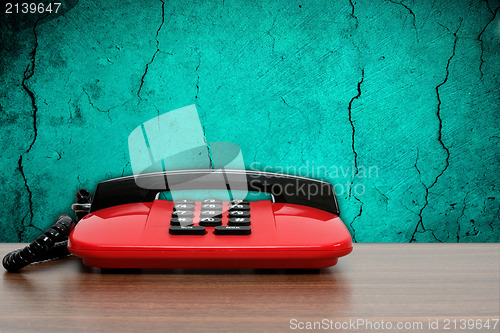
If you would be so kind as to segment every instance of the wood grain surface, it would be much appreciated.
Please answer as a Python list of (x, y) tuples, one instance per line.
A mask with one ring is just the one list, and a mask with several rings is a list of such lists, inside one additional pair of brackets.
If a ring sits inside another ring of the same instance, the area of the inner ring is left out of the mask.
[[(327, 321), (331, 324), (360, 320), (365, 320), (366, 324), (346, 329), (320, 329), (326, 331), (371, 332), (376, 330), (366, 322), (378, 323), (421, 322), (422, 326), (409, 329), (378, 330), (378, 332), (432, 332), (443, 331), (446, 320), (474, 319), (482, 321), (498, 319), (500, 314), (500, 244), (356, 244), (353, 253), (343, 259), (334, 267), (317, 271), (257, 270), (200, 271), (192, 270), (165, 270), (102, 272), (98, 269), (85, 267), (78, 258), (72, 257), (59, 261), (34, 265), (26, 268), (20, 273), (0, 273), (0, 332), (57, 332), (61, 331), (82, 332), (168, 332), (271, 332), (301, 331), (295, 325)], [(0, 244), (0, 256), (21, 246), (24, 244)], [(455, 330), (463, 332), (498, 332), (500, 323), (493, 329)], [(439, 330), (431, 329), (427, 326), (438, 319)]]

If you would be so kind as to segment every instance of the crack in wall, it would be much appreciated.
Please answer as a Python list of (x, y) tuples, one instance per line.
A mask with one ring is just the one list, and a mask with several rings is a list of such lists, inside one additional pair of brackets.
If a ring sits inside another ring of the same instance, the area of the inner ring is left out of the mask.
[(425, 201), (424, 205), (422, 205), (418, 214), (419, 220), (416, 225), (409, 242), (413, 242), (415, 239), (415, 235), (418, 231), (418, 227), (421, 226), (424, 232), (426, 231), (425, 227), (423, 223), (422, 213), (428, 203), (428, 189), (422, 181), (421, 178), (421, 173), (418, 167), (419, 149), (417, 149), (416, 159), (414, 164), (414, 168), (417, 170), (420, 182), (424, 187), (425, 191), (426, 192), (424, 197)]
[(480, 76), (480, 81), (484, 83), (483, 81), (484, 73), (482, 68), (484, 64), (484, 57), (483, 59), (484, 53), (484, 43), (482, 37), (483, 34), (491, 23), (495, 20), (497, 14), (500, 8), (500, 7), (496, 7), (498, 8), (493, 12), (489, 6), (488, 2), (486, 2), (489, 10), (493, 14), (492, 17), (487, 23), (479, 34), (477, 38), (478, 43), (479, 42), (481, 50), (480, 55), (480, 62), (479, 66)]
[(494, 13), (490, 6), (489, 1), (490, 0), (485, 0), (485, 1), (487, 8), (492, 15)]
[(357, 28), (359, 24), (359, 21), (356, 15), (355, 14), (355, 2), (354, 4), (352, 0), (349, 0), (349, 1), (351, 7), (351, 11), (350, 15), (355, 21), (355, 28)]
[(479, 231), (477, 230), (475, 222), (477, 222), (473, 219), (471, 219), (470, 222), (472, 224), (473, 230), (471, 234), (470, 232), (466, 232), (466, 236), (471, 236), (472, 233), (472, 237), (473, 236), (477, 236), (479, 233)]
[(123, 168), (122, 167), (121, 177), (123, 177), (125, 172), (125, 169), (130, 165), (130, 161), (127, 161), (127, 162)]
[(196, 86), (195, 103), (197, 104), (198, 97), (199, 93), (199, 89), (200, 79), (199, 70), (201, 63), (201, 55), (198, 51), (198, 63), (195, 69), (195, 71), (197, 74)]
[(354, 101), (360, 98), (361, 94), (361, 87), (364, 81), (364, 67), (361, 71), (361, 78), (359, 82), (358, 80), (357, 87), (357, 95), (352, 98), (349, 102), (348, 107), (348, 116), (349, 120), (352, 130), (352, 135), (351, 146), (354, 156), (354, 169), (355, 171), (349, 189), (349, 197), (353, 196), (355, 200), (359, 202), (360, 208), (358, 215), (355, 216), (350, 223), (350, 225), (352, 232), (352, 237), (354, 242), (357, 242), (355, 234), (356, 232), (353, 226), (356, 220), (362, 215), (364, 203), (353, 193), (352, 188), (354, 183), (354, 179), (359, 173), (357, 158), (358, 155), (355, 148), (355, 131), (356, 133), (354, 122), (352, 118), (352, 105)]
[[(430, 187), (427, 187), (423, 182), (421, 178), (421, 172), (419, 168), (418, 167), (419, 149), (417, 147), (417, 153), (414, 165), (414, 167), (417, 171), (421, 185), (423, 186), (425, 190), (425, 194), (424, 199), (425, 201), (420, 210), (418, 214), (419, 220), (416, 225), (411, 237), (409, 243), (411, 243), (416, 240), (415, 237), (416, 233), (424, 233), (427, 231), (431, 231), (432, 236), (439, 242), (443, 242), (437, 238), (434, 233), (434, 230), (430, 229), (426, 229), (423, 222), (423, 215), (422, 215), (425, 208), (427, 207), (428, 203), (428, 198)], [(419, 225), (422, 229), (422, 232), (418, 231)]]
[(92, 101), (90, 96), (88, 92), (84, 89), (83, 90), (84, 92), (87, 97), (89, 103), (93, 108), (99, 112), (104, 113), (106, 113), (109, 120), (111, 121), (110, 112), (114, 107), (107, 109), (108, 110), (101, 109), (95, 105), (94, 104)]
[[(18, 161), (18, 169), (23, 179), (24, 183), (24, 185), (28, 193), (29, 212), (25, 214), (25, 215), (22, 220), (22, 225), (25, 226), (25, 224), (24, 222), (28, 214), (30, 215), (30, 219), (28, 225), (26, 225), (26, 227), (32, 227), (42, 232), (43, 230), (33, 225), (34, 212), (33, 211), (33, 195), (31, 190), (28, 184), (26, 176), (24, 172), (23, 165), (23, 155), (21, 155)], [(24, 241), (23, 240), (23, 236), (26, 229), (23, 229), (18, 231), (18, 237), (20, 242)]]
[[(451, 57), (448, 58), (446, 66), (446, 74), (442, 82), (435, 87), (437, 100), (438, 101), (436, 113), (438, 120), (438, 137), (437, 139), (442, 148), (445, 152), (445, 165), (429, 186), (427, 186), (421, 182), (425, 189), (425, 201), (419, 212), (419, 218), (409, 242), (411, 243), (416, 240), (415, 236), (418, 231), (419, 225), (424, 232), (431, 229), (426, 229), (423, 223), (423, 212), (428, 205), (428, 199), (430, 190), (435, 186), (439, 179), (449, 167), (449, 163), (450, 153), (448, 148), (444, 143), (442, 139), (442, 127), (441, 108), (442, 102), (440, 96), (440, 88), (447, 83), (450, 74), (449, 69), (450, 64), (456, 53), (456, 48), (458, 40), (457, 34), (461, 27), (463, 20), (464, 19), (460, 18), (459, 25), (455, 32), (453, 33), (454, 39)], [(421, 173), (417, 166), (418, 158), (418, 153), (415, 165), (420, 177)], [(437, 241), (442, 242), (435, 235), (432, 231), (433, 236)]]
[(310, 120), (308, 116), (306, 116), (306, 115), (303, 111), (298, 108), (287, 103), (285, 99), (281, 96), (280, 97), (280, 98), (286, 106), (292, 109), (297, 111), (305, 120), (309, 129), (311, 126)]
[(468, 195), (468, 191), (464, 196), (463, 200), (463, 204), (461, 213), (457, 218), (457, 222), (456, 220), (457, 226), (457, 233), (456, 238), (458, 244), (460, 241), (460, 234), (461, 228), (460, 219), (465, 215), (466, 205), (466, 200)]
[[(23, 235), (25, 231), (25, 229), (18, 229), (17, 232), (17, 236), (19, 240), (19, 242), (22, 242), (23, 240)], [(29, 214), (30, 214), (30, 211), (29, 211), (25, 213), (21, 220), (22, 221), (22, 225), (24, 226), (24, 222)]]
[[(27, 94), (30, 99), (32, 111), (33, 125), (33, 138), (29, 146), (20, 156), (18, 160), (18, 169), (22, 177), (26, 189), (28, 193), (29, 212), (22, 218), (22, 226), (25, 226), (24, 222), (29, 214), (30, 215), (29, 224), (25, 227), (32, 227), (42, 232), (42, 229), (36, 227), (33, 223), (34, 214), (33, 209), (33, 194), (29, 186), (26, 175), (24, 171), (23, 162), (24, 155), (29, 153), (33, 147), (37, 139), (38, 134), (37, 119), (38, 108), (35, 95), (28, 85), (28, 81), (34, 76), (36, 63), (36, 56), (38, 48), (38, 38), (36, 29), (40, 21), (49, 15), (38, 18), (35, 22), (33, 27), (34, 45), (30, 53), (30, 62), (24, 71), (21, 83), (23, 89)], [(18, 232), (19, 241), (23, 241), (23, 236), (26, 228)]]
[(107, 109), (102, 109), (97, 106), (93, 103), (90, 95), (86, 89), (82, 89), (84, 93), (87, 97), (88, 102), (90, 106), (99, 112), (104, 113), (106, 113), (109, 120), (112, 122), (112, 119), (109, 112), (119, 107), (123, 107), (124, 106), (132, 100), (132, 99), (127, 100), (121, 104), (116, 105), (111, 107)]
[(438, 140), (441, 146), (446, 153), (445, 166), (441, 172), (437, 175), (434, 181), (429, 188), (432, 188), (447, 169), (449, 166), (449, 162), (450, 154), (449, 150), (444, 143), (442, 139), (442, 128), (441, 107), (442, 103), (439, 90), (448, 80), (449, 76), (449, 68), (450, 64), (456, 53), (456, 48), (458, 40), (457, 34), (462, 24), (463, 20), (461, 18), (459, 25), (457, 29), (453, 35), (455, 37), (454, 40), (452, 52), (451, 56), (448, 59), (446, 67), (446, 74), (444, 80), (439, 84), (435, 88), (436, 92), (436, 96), (438, 101), (436, 113), (438, 120), (439, 127), (438, 128)]
[[(195, 71), (197, 74), (197, 78), (195, 86), (196, 86), (195, 101), (195, 105), (199, 106), (199, 101), (198, 103), (200, 88), (199, 89), (200, 81), (199, 69), (201, 65), (201, 55), (199, 51), (198, 53), (198, 62)], [(212, 169), (214, 168), (214, 163), (211, 149), (210, 145), (206, 140), (206, 138), (205, 133), (206, 133), (204, 125), (202, 123), (203, 139), (205, 144), (207, 148), (207, 152), (209, 160), (209, 168)]]
[(160, 30), (161, 30), (164, 23), (165, 14), (165, 10), (164, 9), (165, 5), (164, 0), (160, 0), (162, 4), (162, 19), (160, 24), (156, 32), (155, 41), (156, 39), (156, 49), (152, 56), (150, 61), (146, 64), (144, 73), (143, 74), (141, 78), (141, 82), (139, 88), (137, 92), (137, 96), (141, 101), (142, 99), (140, 95), (144, 82), (144, 81), (149, 69), (149, 66), (152, 64), (160, 50), (159, 45), (159, 40), (158, 38)]
[[(272, 39), (272, 55), (275, 55), (275, 48), (276, 38), (271, 34), (271, 30), (274, 28), (277, 18), (277, 16), (274, 16), (273, 23), (272, 23), (270, 28), (266, 31), (266, 34), (270, 36)], [(269, 13), (271, 14), (270, 11)]]
[(496, 214), (493, 217), (490, 223), (488, 224), (492, 231), (494, 231), (495, 230), (493, 226), (494, 222), (500, 220), (500, 206), (497, 210)]
[(391, 3), (399, 5), (405, 8), (409, 13), (412, 17), (412, 24), (415, 31), (416, 39), (419, 44), (419, 40), (418, 31), (416, 25), (416, 17), (414, 13), (411, 8), (410, 8), (402, 2), (403, 1), (398, 2), (394, 0), (389, 0)]
[(205, 133), (205, 128), (202, 124), (203, 138), (204, 142), (207, 148), (207, 152), (209, 160), (209, 167), (210, 169), (214, 169), (215, 168), (214, 164), (213, 159), (211, 148), (209, 144), (206, 140)]
[(77, 175), (78, 188), (80, 189), (84, 189), (85, 187), (83, 185), (83, 181), (82, 183), (81, 176), (79, 175)]
[(68, 107), (69, 115), (69, 119), (73, 119), (73, 116), (71, 106), (72, 99), (71, 96), (67, 103)]
[(355, 243), (357, 242), (356, 235), (356, 231), (353, 225), (354, 225), (354, 222), (362, 215), (364, 202), (363, 202), (358, 198), (354, 195), (352, 196), (360, 203), (360, 207), (359, 212), (352, 220), (350, 223), (350, 227), (352, 231), (352, 238)]
[[(357, 162), (357, 153), (355, 149), (355, 129), (354, 122), (352, 118), (352, 106), (353, 102), (361, 96), (361, 86), (364, 80), (364, 67), (361, 71), (361, 79), (357, 85), (357, 95), (352, 98), (349, 102), (348, 107), (348, 116), (349, 120), (352, 130), (352, 135), (351, 146), (354, 156), (354, 164), (355, 172), (349, 188), (349, 197), (353, 197), (360, 205), (359, 211), (357, 215), (353, 218), (349, 224), (350, 228), (352, 232), (352, 238), (354, 242), (357, 242), (356, 235), (356, 231), (354, 227), (354, 224), (358, 218), (362, 215), (364, 203), (352, 192), (352, 188), (354, 183), (354, 178), (359, 172)], [(350, 16), (355, 20), (355, 29), (357, 29), (359, 25), (359, 21), (357, 16), (355, 14), (355, 2), (348, 0), (351, 8)], [(357, 49), (358, 55), (362, 54), (359, 48), (354, 42), (353, 45)]]
[(387, 208), (389, 199), (388, 196), (383, 193), (378, 189), (374, 183), (372, 183), (373, 188), (377, 191), (382, 198), (382, 202), (383, 200), (385, 207), (386, 205), (386, 210)]
[(33, 122), (33, 131), (34, 135), (31, 143), (26, 151), (27, 154), (32, 148), (37, 138), (38, 133), (37, 124), (37, 116), (38, 108), (36, 102), (36, 98), (33, 91), (28, 87), (27, 82), (33, 77), (35, 69), (36, 61), (36, 54), (38, 46), (38, 40), (36, 30), (39, 20), (37, 20), (34, 25), (33, 31), (34, 37), (34, 46), (31, 52), (30, 51), (31, 61), (27, 66), (23, 75), (23, 78), (21, 83), (23, 88), (28, 95), (30, 99), (33, 112), (32, 114)]
[(354, 154), (354, 159), (355, 175), (357, 175), (359, 171), (358, 169), (357, 160), (357, 153), (355, 149), (355, 129), (354, 122), (352, 118), (352, 105), (354, 101), (358, 99), (361, 95), (361, 86), (364, 80), (364, 69), (362, 69), (361, 72), (361, 79), (357, 84), (357, 95), (352, 98), (349, 102), (348, 107), (348, 116), (349, 120), (352, 130), (352, 136), (351, 147)]

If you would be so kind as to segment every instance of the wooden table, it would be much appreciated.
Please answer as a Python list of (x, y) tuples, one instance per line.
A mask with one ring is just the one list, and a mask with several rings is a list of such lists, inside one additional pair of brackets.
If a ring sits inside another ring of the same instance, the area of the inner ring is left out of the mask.
[[(320, 331), (368, 332), (392, 324), (392, 329), (379, 329), (378, 332), (441, 332), (448, 321), (449, 332), (499, 332), (500, 323), (493, 329), (494, 320), (500, 317), (500, 244), (356, 244), (353, 253), (341, 259), (335, 267), (314, 272), (308, 271), (231, 270), (227, 271), (194, 271), (178, 270), (101, 273), (99, 269), (85, 267), (77, 257), (31, 266), (16, 274), (0, 272), (0, 332), (50, 332), (54, 331), (111, 332), (168, 332), (248, 332), (300, 331), (300, 327), (318, 323), (334, 328)], [(479, 321), (484, 324), (489, 319), (490, 329), (454, 330), (454, 319), (458, 327), (462, 319)], [(0, 256), (4, 255), (23, 244), (0, 244)], [(398, 325), (414, 325), (409, 329), (398, 329)], [(429, 328), (429, 323), (440, 325), (438, 330)], [(335, 329), (335, 325), (344, 325), (344, 329)], [(349, 321), (359, 325), (348, 327)]]

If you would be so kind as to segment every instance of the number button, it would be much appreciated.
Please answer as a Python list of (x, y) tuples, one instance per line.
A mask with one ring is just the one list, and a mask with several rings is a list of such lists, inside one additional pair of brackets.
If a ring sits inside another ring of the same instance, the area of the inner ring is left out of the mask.
[(249, 222), (251, 222), (249, 218), (229, 218), (228, 223), (228, 225), (233, 226), (248, 226), (252, 223)]
[(172, 218), (171, 221), (171, 225), (176, 226), (188, 226), (193, 225), (193, 221), (192, 218), (180, 217), (178, 218)]
[(218, 226), (222, 224), (222, 220), (221, 218), (205, 217), (203, 218), (201, 218), (199, 224), (203, 226)]
[(241, 204), (232, 204), (230, 207), (230, 211), (248, 211), (250, 210), (250, 206), (249, 205)]
[(221, 218), (222, 217), (222, 213), (221, 211), (211, 210), (205, 210), (200, 212), (200, 218), (209, 217), (217, 218)]
[(204, 202), (202, 203), (211, 204), (221, 204), (222, 202), (222, 200), (216, 199), (206, 199), (202, 201)]
[(176, 210), (172, 212), (172, 217), (193, 217), (193, 211), (181, 210)]
[(235, 217), (249, 218), (250, 216), (250, 212), (248, 211), (231, 211), (230, 210), (229, 215), (230, 218)]
[(206, 204), (202, 204), (201, 208), (203, 209), (214, 210), (218, 210), (222, 209), (222, 205), (221, 204), (205, 203)]
[(180, 204), (190, 204), (194, 205), (195, 203), (195, 201), (194, 200), (182, 199), (180, 200), (175, 200), (174, 203), (175, 205)]
[(173, 235), (205, 235), (205, 227), (201, 226), (171, 226), (169, 229), (169, 233)]
[(251, 233), (251, 228), (247, 226), (216, 226), (215, 229), (215, 235), (250, 235)]
[(174, 206), (174, 210), (192, 210), (194, 209), (194, 205), (192, 204), (175, 204)]
[(248, 205), (251, 203), (247, 200), (239, 199), (233, 199), (232, 201), (231, 199), (231, 204), (235, 205), (240, 204)]

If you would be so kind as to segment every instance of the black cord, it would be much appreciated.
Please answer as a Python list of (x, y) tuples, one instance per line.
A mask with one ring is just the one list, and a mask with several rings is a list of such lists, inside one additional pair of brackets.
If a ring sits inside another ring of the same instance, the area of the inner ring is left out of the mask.
[(69, 215), (63, 214), (58, 217), (56, 223), (29, 245), (24, 248), (13, 251), (9, 253), (4, 257), (2, 262), (5, 269), (9, 272), (16, 272), (28, 265), (37, 262), (59, 259), (71, 255), (67, 248), (69, 235), (78, 221), (90, 212), (91, 195), (86, 189), (79, 189), (76, 194), (76, 203), (71, 206), (75, 212), (76, 218), (76, 222)]
[(61, 258), (69, 255), (67, 248), (67, 239), (71, 231), (75, 225), (73, 218), (66, 214), (64, 214), (59, 216), (55, 224), (46, 231), (33, 242), (29, 245), (21, 249), (16, 250), (9, 253), (4, 257), (2, 262), (5, 269), (9, 272), (16, 272), (28, 265), (37, 262)]
[(78, 223), (81, 218), (82, 218), (89, 213), (90, 209), (91, 197), (90, 193), (86, 190), (85, 189), (81, 189), (76, 192), (76, 203), (72, 205), (72, 208), (75, 212), (76, 219), (76, 223)]

